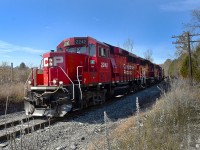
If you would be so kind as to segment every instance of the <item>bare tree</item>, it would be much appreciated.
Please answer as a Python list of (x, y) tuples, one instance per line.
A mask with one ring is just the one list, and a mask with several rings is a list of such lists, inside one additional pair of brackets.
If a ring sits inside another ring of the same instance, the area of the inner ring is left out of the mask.
[(192, 32), (199, 32), (200, 26), (200, 9), (196, 9), (192, 11), (192, 18), (190, 22), (184, 25), (186, 30)]
[(123, 47), (123, 48), (130, 52), (134, 51), (133, 50), (133, 42), (134, 44), (133, 40), (132, 40), (129, 38), (124, 42)]
[(152, 50), (151, 49), (147, 49), (146, 53), (145, 51), (144, 53), (144, 57), (145, 59), (150, 61), (153, 62), (152, 54), (153, 54)]
[(200, 9), (195, 9), (192, 14), (194, 18), (194, 19), (196, 22), (198, 29), (200, 26)]
[(186, 53), (187, 53), (188, 46), (187, 43), (187, 39), (186, 32), (182, 32), (184, 33), (180, 36), (178, 38), (176, 42), (177, 43), (176, 48), (176, 52), (175, 53), (177, 57), (178, 57)]

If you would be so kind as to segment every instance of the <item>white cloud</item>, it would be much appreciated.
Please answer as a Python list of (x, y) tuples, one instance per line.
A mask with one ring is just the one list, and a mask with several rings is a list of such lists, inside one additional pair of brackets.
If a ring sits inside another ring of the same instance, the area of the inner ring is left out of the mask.
[(42, 53), (46, 52), (43, 50), (39, 50), (29, 47), (20, 46), (16, 45), (3, 41), (0, 40), (0, 55), (2, 56), (9, 57), (9, 54), (13, 52), (20, 51), (20, 52), (35, 53)]
[(200, 1), (198, 0), (180, 0), (178, 1), (170, 2), (166, 4), (160, 5), (160, 9), (166, 11), (186, 11), (195, 9), (200, 8)]

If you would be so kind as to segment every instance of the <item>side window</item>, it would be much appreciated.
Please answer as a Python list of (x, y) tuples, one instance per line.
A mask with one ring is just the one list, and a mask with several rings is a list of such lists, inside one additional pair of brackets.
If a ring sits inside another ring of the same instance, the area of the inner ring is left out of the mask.
[(107, 57), (110, 57), (110, 52), (107, 48), (106, 51)]
[(108, 57), (108, 51), (105, 49), (101, 47), (99, 47), (99, 56), (104, 57)]
[(99, 56), (103, 56), (104, 55), (103, 52), (103, 48), (99, 47)]
[(96, 55), (95, 45), (94, 44), (90, 44), (89, 47), (89, 55), (95, 57), (93, 56), (97, 56)]

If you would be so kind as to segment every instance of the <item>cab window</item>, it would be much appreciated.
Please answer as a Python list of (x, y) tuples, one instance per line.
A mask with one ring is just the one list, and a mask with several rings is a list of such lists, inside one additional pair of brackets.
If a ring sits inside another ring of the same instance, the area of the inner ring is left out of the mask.
[(67, 52), (71, 52), (75, 53), (76, 52), (76, 48), (72, 47), (67, 47), (66, 50)]
[(67, 47), (66, 50), (68, 52), (77, 53), (86, 54), (87, 53), (87, 49), (86, 46), (82, 46), (84, 47)]
[(89, 47), (89, 55), (95, 57), (96, 56), (96, 52), (95, 45), (94, 44), (90, 44)]
[(108, 57), (108, 51), (105, 49), (101, 47), (99, 47), (99, 56), (104, 57)]
[(77, 47), (77, 53), (87, 54), (85, 53), (87, 53), (87, 49), (84, 45), (84, 47)]

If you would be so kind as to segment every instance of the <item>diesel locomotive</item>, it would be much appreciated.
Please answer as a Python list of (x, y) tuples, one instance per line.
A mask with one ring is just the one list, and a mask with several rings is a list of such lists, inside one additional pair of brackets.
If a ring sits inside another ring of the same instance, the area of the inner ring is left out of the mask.
[(24, 105), (26, 114), (36, 116), (53, 116), (62, 117), (69, 112), (82, 109), (91, 105), (97, 105), (105, 102), (105, 100), (121, 92), (133, 92), (139, 89), (153, 84), (162, 80), (163, 78), (163, 71), (161, 67), (147, 60), (137, 56), (123, 49), (97, 40), (91, 37), (74, 37), (65, 39), (57, 46), (56, 50), (52, 50), (49, 52), (43, 54), (42, 63), (41, 68), (33, 68), (29, 77), (25, 85), (25, 94)]

